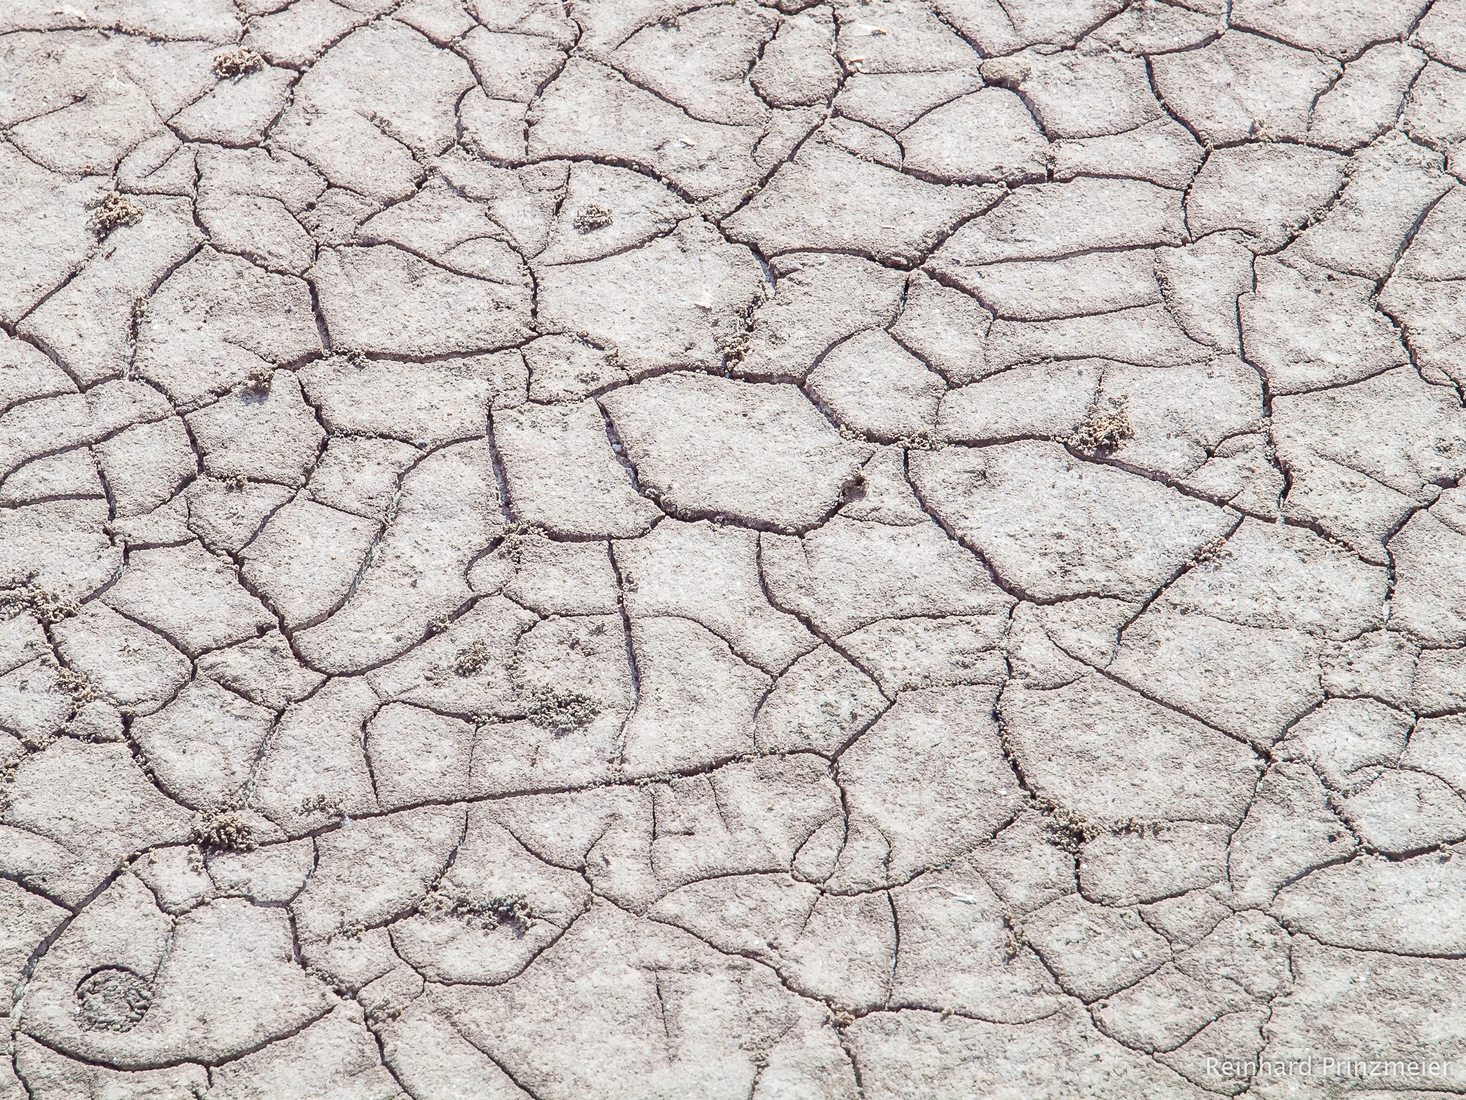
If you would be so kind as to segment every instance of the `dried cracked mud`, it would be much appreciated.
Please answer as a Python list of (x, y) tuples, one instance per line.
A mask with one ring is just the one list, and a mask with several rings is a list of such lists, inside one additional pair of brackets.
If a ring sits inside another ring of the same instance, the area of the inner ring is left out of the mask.
[(3, 1100), (618, 1100), (1442, 1096), (1466, 1090), (1466, 0), (5, 0), (0, 22), (0, 947)]

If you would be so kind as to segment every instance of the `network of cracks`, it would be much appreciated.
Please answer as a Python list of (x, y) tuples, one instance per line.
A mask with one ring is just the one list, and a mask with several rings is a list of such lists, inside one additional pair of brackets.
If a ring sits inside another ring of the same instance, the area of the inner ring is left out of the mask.
[[(1466, 0), (7, 0), (0, 18), (0, 996), (2, 1100), (476, 1100), (1326, 1096), (1376, 1088), (1439, 1095), (1466, 1090), (1466, 520)], [(1335, 1073), (1297, 1069), (1322, 1057), (1360, 1060)]]

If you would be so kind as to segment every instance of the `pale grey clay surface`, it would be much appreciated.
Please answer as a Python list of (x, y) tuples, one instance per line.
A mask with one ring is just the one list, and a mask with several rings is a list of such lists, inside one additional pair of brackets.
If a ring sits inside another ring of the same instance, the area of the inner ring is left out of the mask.
[(1466, 1085), (1466, 0), (4, 0), (0, 22), (0, 954), (3, 1100), (850, 1100), (1443, 1096)]

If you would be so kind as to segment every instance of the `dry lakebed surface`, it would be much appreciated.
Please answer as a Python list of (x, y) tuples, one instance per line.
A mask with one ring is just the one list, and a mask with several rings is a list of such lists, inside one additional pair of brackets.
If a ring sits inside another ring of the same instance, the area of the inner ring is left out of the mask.
[(1466, 1089), (1466, 0), (2, 0), (0, 31), (0, 1100), (1185, 1100), (1208, 1097), (1428, 1100)]

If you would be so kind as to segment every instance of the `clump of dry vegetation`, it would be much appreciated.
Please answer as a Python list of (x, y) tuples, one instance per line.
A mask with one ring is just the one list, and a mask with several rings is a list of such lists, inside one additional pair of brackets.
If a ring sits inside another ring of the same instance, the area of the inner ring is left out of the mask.
[(1197, 564), (1213, 564), (1222, 560), (1228, 555), (1225, 538), (1219, 537), (1202, 544), (1194, 555), (1192, 561)]
[(525, 550), (535, 542), (548, 538), (543, 526), (513, 522), (507, 525), (497, 549), (504, 558), (515, 565), (521, 564)]
[(1029, 942), (1025, 932), (1005, 919), (1004, 923), (1005, 927), (1004, 962), (1010, 964), (1016, 961)]
[(254, 826), (243, 816), (230, 810), (210, 816), (194, 825), (191, 839), (194, 844), (205, 850), (227, 852), (246, 852), (255, 850), (259, 845), (259, 838)]
[(613, 221), (613, 216), (610, 210), (597, 204), (590, 204), (580, 210), (576, 215), (573, 221), (574, 226), (579, 233), (588, 234), (611, 225)]
[(273, 380), (274, 368), (270, 365), (263, 362), (254, 366), (247, 377), (246, 388), (251, 391), (258, 394), (265, 394), (270, 390)]
[(213, 72), (219, 79), (235, 79), (260, 70), (264, 64), (262, 56), (257, 52), (246, 47), (238, 47), (216, 55), (212, 65)]
[(78, 612), (78, 605), (64, 599), (55, 592), (42, 588), (32, 583), (28, 583), (17, 588), (0, 592), (0, 614), (8, 618), (26, 612), (34, 615), (42, 624), (53, 625)]
[(530, 693), (526, 716), (533, 724), (560, 736), (584, 727), (590, 723), (600, 711), (600, 705), (590, 697), (577, 691), (562, 691), (551, 688), (538, 688)]
[[(891, 440), (891, 445), (907, 450), (934, 451), (944, 449), (945, 442), (924, 431), (908, 436), (900, 436)], [(882, 445), (884, 441), (874, 437), (868, 433), (859, 431), (846, 425), (841, 425), (838, 430), (842, 438), (854, 442), (861, 442)]]
[(91, 204), (92, 213), (89, 224), (98, 239), (108, 237), (115, 229), (136, 224), (144, 217), (145, 209), (137, 200), (116, 190), (104, 193)]
[(439, 891), (435, 891), (425, 896), (418, 906), (418, 913), (429, 919), (457, 919), (475, 928), (490, 930), (506, 926), (518, 937), (522, 937), (536, 918), (532, 908), (522, 894), (496, 895), (486, 899), (472, 899)]
[(1103, 408), (1096, 406), (1079, 426), (1071, 438), (1071, 444), (1083, 450), (1101, 452), (1111, 452), (1135, 436), (1126, 403), (1122, 400)]
[(79, 709), (101, 698), (101, 693), (94, 683), (85, 674), (63, 666), (58, 666), (56, 670), (57, 684), (71, 698), (74, 709)]
[(740, 331), (720, 337), (717, 343), (718, 349), (723, 357), (725, 367), (730, 370), (737, 368), (746, 357), (751, 347), (750, 334), (746, 331)]
[(304, 813), (323, 813), (334, 818), (342, 818), (346, 816), (340, 799), (322, 794), (316, 794), (303, 799), (299, 804), (299, 812)]
[(489, 647), (486, 642), (480, 640), (471, 643), (457, 653), (451, 670), (458, 676), (466, 678), (477, 674), (487, 667), (492, 655)]
[(1044, 796), (1037, 796), (1032, 799), (1034, 805), (1046, 818), (1046, 835), (1050, 843), (1072, 855), (1077, 854), (1085, 843), (1101, 835), (1138, 834), (1154, 834), (1158, 828), (1156, 823), (1135, 818), (1111, 822), (1094, 821)]

